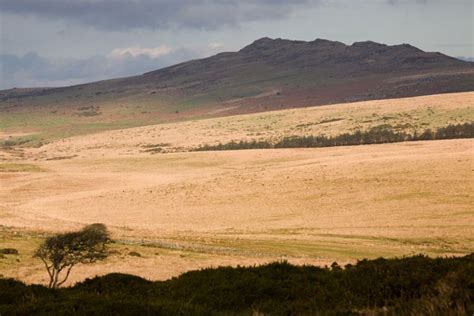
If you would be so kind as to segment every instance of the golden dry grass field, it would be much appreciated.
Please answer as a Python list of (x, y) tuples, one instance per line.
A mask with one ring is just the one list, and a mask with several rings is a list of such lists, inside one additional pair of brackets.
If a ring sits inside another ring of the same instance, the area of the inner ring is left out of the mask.
[[(205, 143), (224, 142), (232, 139), (269, 138), (284, 135), (320, 134), (332, 135), (356, 129), (388, 124), (405, 129), (421, 129), (474, 120), (474, 92), (327, 106), (118, 130), (60, 140), (38, 148), (9, 149), (3, 152), (0, 168), (0, 246), (18, 248), (21, 254), (0, 259), (0, 273), (29, 282), (44, 282), (47, 276), (39, 261), (31, 258), (34, 249), (47, 234), (79, 228), (88, 223), (101, 222), (108, 226), (117, 242), (113, 244), (114, 254), (104, 262), (77, 268), (72, 275), (70, 283), (98, 274), (113, 272), (125, 272), (153, 279), (164, 279), (195, 268), (221, 265), (254, 264), (283, 259), (296, 263), (320, 264), (345, 263), (364, 258), (403, 256), (420, 253), (436, 256), (466, 254), (474, 251), (473, 140), (469, 139), (326, 148), (253, 150), (210, 152), (184, 152), (188, 148)], [(170, 143), (164, 147), (172, 153), (152, 154), (143, 151), (148, 144)], [(131, 250), (140, 253), (141, 257), (129, 256)]]
[[(129, 156), (136, 156), (156, 145), (170, 152), (183, 151), (206, 143), (213, 144), (235, 140), (277, 140), (283, 136), (302, 135), (322, 135), (331, 136), (357, 130), (364, 130), (379, 126), (389, 126), (395, 130), (410, 132), (421, 132), (428, 128), (434, 129), (447, 125), (474, 121), (474, 92), (446, 94), (378, 101), (369, 101), (266, 112), (261, 113), (147, 126), (103, 132), (85, 136), (77, 136), (52, 142), (29, 152), (36, 159), (51, 159), (74, 156), (80, 157)], [(6, 132), (2, 137), (7, 138)]]

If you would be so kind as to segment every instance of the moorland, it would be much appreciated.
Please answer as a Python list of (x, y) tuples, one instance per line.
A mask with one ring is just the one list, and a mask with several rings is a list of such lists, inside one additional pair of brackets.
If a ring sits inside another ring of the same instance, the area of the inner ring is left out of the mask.
[[(59, 308), (48, 300), (71, 294), (66, 310), (80, 306), (82, 298), (104, 301), (104, 297), (91, 297), (82, 289), (132, 284), (153, 296), (175, 286), (176, 292), (189, 301), (188, 285), (214, 275), (243, 280), (245, 288), (259, 275), (290, 270), (288, 278), (305, 279), (305, 273), (319, 276), (335, 287), (327, 295), (346, 295), (354, 299), (342, 307), (346, 312), (390, 305), (395, 313), (403, 297), (401, 293), (365, 300), (371, 289), (353, 289), (363, 268), (350, 268), (360, 260), (384, 257), (392, 260), (368, 263), (375, 283), (405, 287), (393, 277), (387, 265), (395, 265), (394, 276), (411, 267), (413, 274), (407, 277), (411, 306), (433, 301), (433, 283), (442, 288), (466, 290), (460, 278), (471, 275), (474, 246), (474, 208), (472, 168), (472, 125), (474, 118), (473, 65), (438, 53), (427, 53), (409, 45), (386, 45), (365, 41), (349, 45), (323, 40), (307, 42), (263, 38), (241, 50), (192, 61), (137, 76), (60, 88), (11, 89), (0, 92), (0, 247), (18, 251), (0, 256), (0, 274), (5, 278), (0, 285), (24, 293), (10, 301), (26, 306), (22, 313), (31, 313), (38, 306)], [(113, 236), (108, 259), (94, 264), (77, 266), (65, 285), (70, 286), (92, 277), (115, 273), (133, 274), (137, 277), (117, 275), (103, 276), (68, 289), (51, 291), (27, 284), (47, 284), (48, 277), (41, 262), (32, 256), (39, 245), (49, 236), (99, 222), (105, 224)], [(285, 139), (332, 138), (375, 131), (405, 135), (399, 142), (356, 143), (320, 148), (300, 145), (274, 146)], [(189, 307), (191, 312), (232, 311), (211, 306), (206, 296), (191, 307), (171, 297), (156, 306), (144, 304), (141, 298), (111, 294), (111, 305), (125, 299), (146, 311)], [(428, 131), (433, 135), (449, 126), (466, 126), (463, 136), (448, 139), (412, 138)], [(241, 150), (216, 150), (218, 145), (241, 143), (270, 143), (272, 148), (256, 148)], [(238, 265), (242, 266), (265, 265), (256, 268), (220, 268), (182, 274), (191, 270)], [(266, 310), (278, 310), (283, 300), (259, 303)], [(425, 280), (410, 261), (433, 273)], [(308, 303), (303, 296), (301, 302), (291, 301), (296, 312)], [(349, 269), (316, 269), (336, 263)], [(274, 280), (261, 279), (264, 288), (275, 287)], [(388, 274), (376, 279), (379, 263)], [(251, 311), (252, 305), (242, 305), (240, 311)], [(393, 259), (421, 254), (429, 257)], [(412, 282), (424, 285), (415, 291)], [(311, 292), (320, 290), (303, 283)], [(447, 256), (451, 259), (429, 259)]]

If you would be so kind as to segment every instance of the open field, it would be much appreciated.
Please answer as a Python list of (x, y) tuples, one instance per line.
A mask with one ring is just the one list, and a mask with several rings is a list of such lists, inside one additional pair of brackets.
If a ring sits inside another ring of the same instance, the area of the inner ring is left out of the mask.
[[(32, 251), (46, 233), (78, 228), (93, 222), (105, 222), (119, 242), (112, 247), (118, 252), (105, 262), (77, 269), (70, 282), (89, 276), (115, 271), (131, 273), (154, 279), (168, 278), (190, 269), (227, 264), (252, 264), (281, 259), (296, 263), (329, 264), (335, 260), (341, 263), (351, 262), (359, 258), (389, 257), (421, 253), (432, 255), (459, 255), (474, 252), (474, 208), (472, 166), (473, 141), (468, 139), (329, 148), (177, 153), (161, 155), (112, 156), (48, 160), (24, 160), (11, 163), (0, 172), (0, 222), (2, 226), (0, 247), (14, 247), (20, 249), (20, 256), (0, 259), (1, 274), (30, 282), (44, 281), (46, 274), (39, 262), (31, 258)], [(143, 257), (128, 256), (128, 251), (138, 251)]]
[[(241, 140), (273, 140), (292, 135), (333, 135), (387, 125), (398, 131), (412, 132), (454, 124), (474, 121), (474, 92), (469, 92), (315, 107), (139, 127), (57, 139), (36, 148), (22, 145), (22, 139), (39, 139), (38, 134), (29, 134), (29, 130), (1, 130), (0, 171), (0, 248), (12, 247), (20, 251), (19, 256), (7, 255), (0, 259), (0, 274), (15, 277), (28, 282), (45, 282), (46, 274), (40, 262), (30, 256), (47, 234), (79, 228), (88, 223), (103, 222), (110, 228), (117, 242), (111, 246), (115, 254), (104, 262), (89, 266), (76, 267), (69, 284), (90, 276), (112, 272), (125, 272), (153, 279), (164, 279), (192, 269), (221, 265), (250, 265), (283, 259), (294, 263), (324, 265), (337, 261), (342, 264), (364, 258), (401, 256), (422, 253), (435, 256), (467, 254), (474, 251), (473, 140), (469, 139), (328, 148), (230, 151), (222, 152), (187, 152), (198, 145)], [(140, 257), (128, 255), (133, 251), (140, 253)]]

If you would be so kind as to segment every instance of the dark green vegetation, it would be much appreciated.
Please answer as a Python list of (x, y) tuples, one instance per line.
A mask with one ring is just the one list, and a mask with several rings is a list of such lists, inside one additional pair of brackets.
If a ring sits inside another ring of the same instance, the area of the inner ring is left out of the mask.
[[(17, 249), (13, 248), (2, 248), (4, 249), (0, 249), (0, 259), (6, 258), (4, 257), (7, 255), (18, 255), (19, 253)], [(1, 273), (0, 275), (1, 277)]]
[[(36, 139), (30, 139), (22, 146), (34, 146), (51, 140), (92, 133), (100, 131), (171, 122), (279, 109), (366, 100), (394, 98), (473, 90), (474, 64), (436, 53), (427, 53), (407, 44), (390, 46), (372, 42), (360, 42), (349, 45), (333, 41), (318, 39), (310, 42), (263, 38), (236, 52), (225, 52), (206, 58), (183, 63), (141, 75), (61, 88), (15, 89), (0, 91), (0, 131), (37, 133)], [(24, 142), (24, 138), (13, 142)]]
[(203, 145), (192, 150), (195, 151), (230, 150), (249, 149), (278, 148), (294, 148), (325, 147), (388, 143), (409, 141), (472, 138), (474, 137), (474, 122), (454, 125), (451, 124), (446, 127), (439, 128), (435, 131), (428, 129), (420, 134), (410, 134), (403, 132), (394, 131), (389, 127), (378, 127), (372, 128), (367, 131), (357, 131), (351, 134), (346, 133), (332, 137), (320, 136), (297, 136), (285, 137), (275, 143), (268, 141), (239, 141), (241, 142), (232, 141), (228, 143), (215, 145)]
[(2, 248), (4, 249), (0, 249), (0, 254), (13, 255), (18, 255), (19, 253), (17, 249), (11, 248)]
[(59, 314), (116, 315), (249, 315), (320, 315), (376, 314), (387, 315), (471, 315), (474, 311), (474, 254), (459, 258), (430, 258), (422, 256), (394, 259), (363, 260), (354, 265), (348, 265), (343, 268), (334, 263), (331, 267), (321, 268), (310, 266), (294, 266), (284, 262), (255, 267), (221, 267), (189, 272), (171, 280), (151, 282), (135, 276), (120, 274), (112, 274), (87, 280), (70, 288), (52, 289), (36, 285), (28, 286), (12, 279), (0, 279), (0, 314), (5, 315)]

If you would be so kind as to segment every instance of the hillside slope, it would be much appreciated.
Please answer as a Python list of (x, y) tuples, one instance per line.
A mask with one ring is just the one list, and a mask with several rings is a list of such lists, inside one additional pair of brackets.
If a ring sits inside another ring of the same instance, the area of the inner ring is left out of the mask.
[[(161, 124), (101, 132), (87, 135), (82, 135), (54, 141), (39, 148), (33, 148), (23, 151), (25, 157), (36, 159), (56, 159), (60, 157), (81, 157), (96, 158), (124, 156), (146, 156), (161, 152), (182, 152), (206, 144), (212, 145), (233, 141), (275, 141), (287, 136), (321, 135), (334, 136), (359, 130), (365, 131), (374, 128), (381, 127), (411, 134), (415, 132), (421, 133), (428, 128), (433, 130), (452, 124), (474, 122), (474, 92), (466, 92), (385, 100), (376, 100), (266, 112), (174, 123)], [(0, 159), (3, 154), (0, 148)]]
[(407, 44), (390, 46), (373, 42), (358, 42), (351, 45), (320, 39), (309, 42), (262, 38), (236, 52), (221, 53), (205, 59), (195, 60), (136, 76), (62, 88), (6, 90), (0, 92), (0, 129), (12, 131), (43, 131), (62, 137), (94, 131), (209, 117), (256, 112), (277, 109), (375, 99), (381, 99), (474, 90), (474, 64), (449, 57), (439, 53), (428, 53)]

